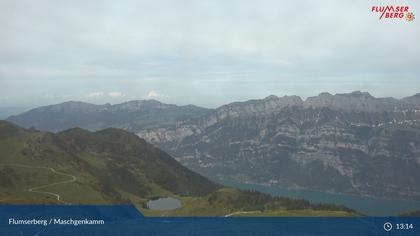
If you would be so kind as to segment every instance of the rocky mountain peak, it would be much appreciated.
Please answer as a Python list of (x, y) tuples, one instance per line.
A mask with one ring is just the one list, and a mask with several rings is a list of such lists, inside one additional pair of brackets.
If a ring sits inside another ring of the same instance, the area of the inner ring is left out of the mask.
[(267, 96), (267, 97), (262, 100), (264, 100), (268, 101), (269, 100), (276, 100), (279, 98), (275, 95), (271, 95)]
[(332, 97), (333, 95), (331, 93), (327, 92), (323, 92), (319, 94), (318, 97)]
[(309, 97), (304, 103), (304, 107), (307, 108), (311, 107), (314, 108), (327, 107), (334, 110), (357, 111), (363, 111), (372, 112), (381, 111), (392, 108), (395, 104), (389, 104), (383, 99), (378, 99), (374, 97), (367, 92), (356, 91), (349, 93), (339, 93), (332, 95), (329, 93), (322, 93), (317, 96)]
[(336, 94), (336, 96), (345, 96), (357, 98), (363, 98), (367, 99), (365, 98), (375, 99), (375, 97), (373, 97), (370, 93), (366, 92), (358, 91), (354, 91), (350, 93)]
[(298, 96), (288, 96), (278, 97), (274, 95), (271, 95), (263, 99), (244, 101), (246, 102), (237, 102), (222, 106), (215, 111), (219, 114), (228, 113), (224, 115), (231, 115), (235, 116), (242, 115), (256, 114), (271, 113), (275, 111), (279, 111), (283, 108), (289, 106), (301, 106), (303, 103), (302, 99)]

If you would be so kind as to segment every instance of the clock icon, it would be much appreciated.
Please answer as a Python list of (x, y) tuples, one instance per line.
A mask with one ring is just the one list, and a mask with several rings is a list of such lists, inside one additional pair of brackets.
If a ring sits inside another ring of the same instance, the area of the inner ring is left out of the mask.
[(389, 232), (390, 231), (391, 231), (393, 227), (391, 223), (389, 222), (385, 222), (387, 223), (384, 223), (383, 227), (385, 231)]

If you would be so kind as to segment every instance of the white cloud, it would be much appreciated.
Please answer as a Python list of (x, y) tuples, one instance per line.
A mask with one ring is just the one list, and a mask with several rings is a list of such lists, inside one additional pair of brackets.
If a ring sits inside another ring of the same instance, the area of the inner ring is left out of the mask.
[(86, 96), (91, 97), (101, 97), (105, 95), (105, 93), (100, 91), (94, 91), (96, 92), (91, 92)]
[(157, 97), (158, 97), (161, 95), (159, 94), (154, 90), (152, 90), (147, 93), (147, 98), (151, 99)]
[(113, 97), (124, 97), (125, 95), (123, 93), (119, 92), (110, 92), (109, 91), (108, 96)]

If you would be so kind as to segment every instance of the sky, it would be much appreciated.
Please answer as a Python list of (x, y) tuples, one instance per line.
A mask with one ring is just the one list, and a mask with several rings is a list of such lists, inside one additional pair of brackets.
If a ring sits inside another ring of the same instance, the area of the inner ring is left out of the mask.
[[(370, 92), (373, 96), (384, 97), (392, 96), (399, 98), (412, 95), (420, 92), (420, 11), (418, 1), (352, 0), (295, 1), (267, 0), (155, 0), (151, 1), (131, 0), (75, 0), (67, 1), (45, 0), (0, 0), (0, 107), (31, 107), (73, 100), (89, 102), (97, 104), (122, 102), (127, 100), (152, 99), (181, 105), (192, 104), (208, 107), (216, 107), (230, 102), (261, 98), (271, 95), (298, 95), (304, 98), (324, 92), (340, 93), (358, 90)], [(401, 19), (379, 19), (380, 14), (370, 11), (373, 5), (406, 5), (418, 18), (411, 22)]]

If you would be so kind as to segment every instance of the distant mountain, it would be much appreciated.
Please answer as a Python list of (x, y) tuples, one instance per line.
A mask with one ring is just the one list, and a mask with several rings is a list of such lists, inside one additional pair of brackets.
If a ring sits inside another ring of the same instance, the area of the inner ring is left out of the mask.
[(71, 128), (79, 127), (94, 131), (111, 127), (120, 128), (134, 132), (142, 129), (167, 125), (172, 125), (182, 120), (199, 117), (210, 112), (212, 110), (191, 105), (183, 106), (178, 106), (159, 102), (155, 100), (138, 100), (112, 105), (108, 104), (102, 105), (97, 105), (81, 102), (74, 102), (74, 101), (53, 105), (36, 108), (18, 115), (10, 116), (7, 120), (20, 126), (28, 128), (32, 127), (44, 131), (57, 132)]
[(355, 91), (351, 93), (345, 94), (340, 94), (332, 95), (328, 93), (322, 93), (314, 97), (310, 97), (305, 101), (304, 106), (306, 108), (312, 107), (313, 108), (317, 108), (326, 107), (331, 109), (349, 111), (379, 112), (384, 111), (389, 111), (405, 103), (393, 98), (376, 98), (366, 92)]
[(402, 100), (406, 107), (410, 108), (411, 107), (418, 107), (420, 103), (420, 93), (417, 93), (416, 95), (404, 98)]
[[(280, 211), (287, 215), (287, 210), (301, 210), (302, 215), (312, 213), (323, 215), (352, 215), (356, 213), (348, 208), (330, 205), (315, 205), (303, 200), (294, 200), (286, 198), (276, 198), (256, 192), (224, 188), (193, 172), (179, 164), (176, 160), (164, 152), (147, 143), (135, 135), (119, 129), (111, 128), (95, 132), (91, 132), (78, 128), (74, 128), (55, 134), (21, 128), (5, 121), (0, 121), (0, 204), (6, 203), (95, 204), (132, 203), (144, 213), (150, 215), (222, 215), (243, 210)], [(161, 196), (169, 196), (181, 200), (182, 204), (181, 208), (173, 211), (159, 211), (147, 209), (146, 202), (151, 199), (159, 198)]]
[(420, 94), (401, 99), (387, 98), (376, 98), (365, 92), (356, 91), (351, 93), (334, 95), (325, 93), (303, 100), (295, 96), (276, 97), (270, 96), (264, 99), (233, 103), (225, 105), (202, 117), (186, 121), (170, 127), (147, 129), (136, 133), (141, 137), (153, 143), (171, 154), (184, 165), (208, 177), (225, 181), (287, 187), (305, 188), (335, 192), (382, 197), (420, 200), (420, 186), (417, 181), (420, 177)]

